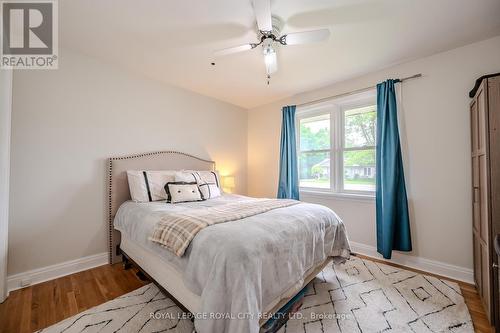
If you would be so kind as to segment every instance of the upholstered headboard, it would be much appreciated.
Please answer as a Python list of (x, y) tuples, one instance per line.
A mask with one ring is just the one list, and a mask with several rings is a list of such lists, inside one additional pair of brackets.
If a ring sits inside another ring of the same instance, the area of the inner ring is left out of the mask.
[(122, 203), (131, 199), (126, 172), (128, 170), (179, 170), (183, 169), (198, 170), (204, 170), (215, 171), (215, 162), (203, 159), (184, 153), (173, 151), (159, 151), (120, 157), (109, 158), (108, 171), (108, 191), (109, 195), (108, 199), (109, 219), (109, 262), (113, 263), (121, 261), (121, 256), (118, 255), (117, 250), (120, 243), (120, 234), (113, 226), (115, 214)]

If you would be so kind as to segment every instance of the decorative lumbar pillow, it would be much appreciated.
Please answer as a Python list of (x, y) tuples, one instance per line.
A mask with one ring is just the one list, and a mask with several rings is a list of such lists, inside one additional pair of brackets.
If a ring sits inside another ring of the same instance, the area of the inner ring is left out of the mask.
[(134, 202), (147, 202), (163, 200), (167, 200), (167, 195), (165, 191), (165, 185), (166, 183), (175, 181), (175, 175), (176, 171), (170, 170), (153, 171), (133, 170), (128, 170), (127, 175), (131, 197)]
[(165, 190), (167, 194), (167, 202), (176, 203), (185, 202), (200, 201), (204, 200), (201, 192), (198, 186), (197, 182), (179, 182), (170, 182), (165, 185)]
[(213, 171), (201, 171), (187, 170), (183, 170), (175, 174), (176, 181), (190, 182), (194, 181), (198, 183), (199, 187), (204, 199), (209, 199), (217, 197), (221, 195), (221, 190), (218, 173)]

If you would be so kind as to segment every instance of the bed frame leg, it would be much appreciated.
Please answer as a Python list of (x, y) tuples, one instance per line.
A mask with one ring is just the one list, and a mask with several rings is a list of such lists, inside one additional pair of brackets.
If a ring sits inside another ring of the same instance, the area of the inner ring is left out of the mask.
[(149, 281), (149, 280), (145, 274), (141, 271), (139, 270), (136, 274), (137, 277), (142, 281)]
[(193, 324), (193, 329), (191, 333), (197, 333), (195, 326), (194, 328), (194, 324), (195, 318), (193, 314), (191, 317), (190, 315), (190, 320)]
[(123, 268), (125, 270), (127, 270), (131, 268), (132, 266), (131, 262), (129, 260), (126, 256), (122, 256)]

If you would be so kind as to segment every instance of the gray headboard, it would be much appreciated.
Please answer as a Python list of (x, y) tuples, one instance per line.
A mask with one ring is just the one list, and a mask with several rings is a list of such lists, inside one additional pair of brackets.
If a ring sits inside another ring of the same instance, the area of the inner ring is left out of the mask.
[(108, 205), (109, 213), (108, 217), (109, 231), (109, 263), (115, 263), (121, 261), (121, 257), (117, 253), (117, 249), (120, 242), (120, 233), (114, 229), (113, 223), (115, 215), (120, 205), (126, 201), (131, 200), (126, 172), (128, 170), (179, 170), (183, 169), (215, 171), (215, 162), (203, 159), (184, 153), (173, 151), (158, 151), (126, 156), (109, 158), (108, 169)]

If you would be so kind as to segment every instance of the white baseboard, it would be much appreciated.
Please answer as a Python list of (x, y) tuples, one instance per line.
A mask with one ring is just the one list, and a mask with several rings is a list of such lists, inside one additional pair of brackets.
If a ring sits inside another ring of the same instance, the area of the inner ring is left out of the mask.
[[(12, 275), (7, 277), (7, 287), (9, 292), (18, 289), (43, 282), (89, 269), (99, 266), (104, 265), (108, 263), (108, 253), (106, 252), (77, 259), (33, 270)], [(22, 281), (26, 282), (30, 283), (22, 283)]]
[(353, 252), (386, 261), (395, 263), (404, 266), (424, 271), (457, 280), (472, 284), (474, 284), (473, 275), (473, 270), (468, 268), (453, 265), (441, 262), (398, 252), (393, 252), (392, 258), (389, 260), (384, 259), (377, 251), (376, 247), (355, 242), (350, 242), (351, 246)]
[[(7, 283), (8, 290), (11, 291), (71, 274), (103, 265), (108, 264), (108, 253), (102, 253), (37, 269), (8, 276)], [(391, 260), (384, 259), (377, 251), (375, 247), (355, 242), (350, 242), (351, 246), (353, 252), (408, 267), (436, 274), (453, 279), (473, 284), (473, 270), (468, 268), (453, 265), (437, 261), (405, 254), (398, 252), (394, 252)], [(22, 285), (21, 281), (30, 281), (29, 285)]]

